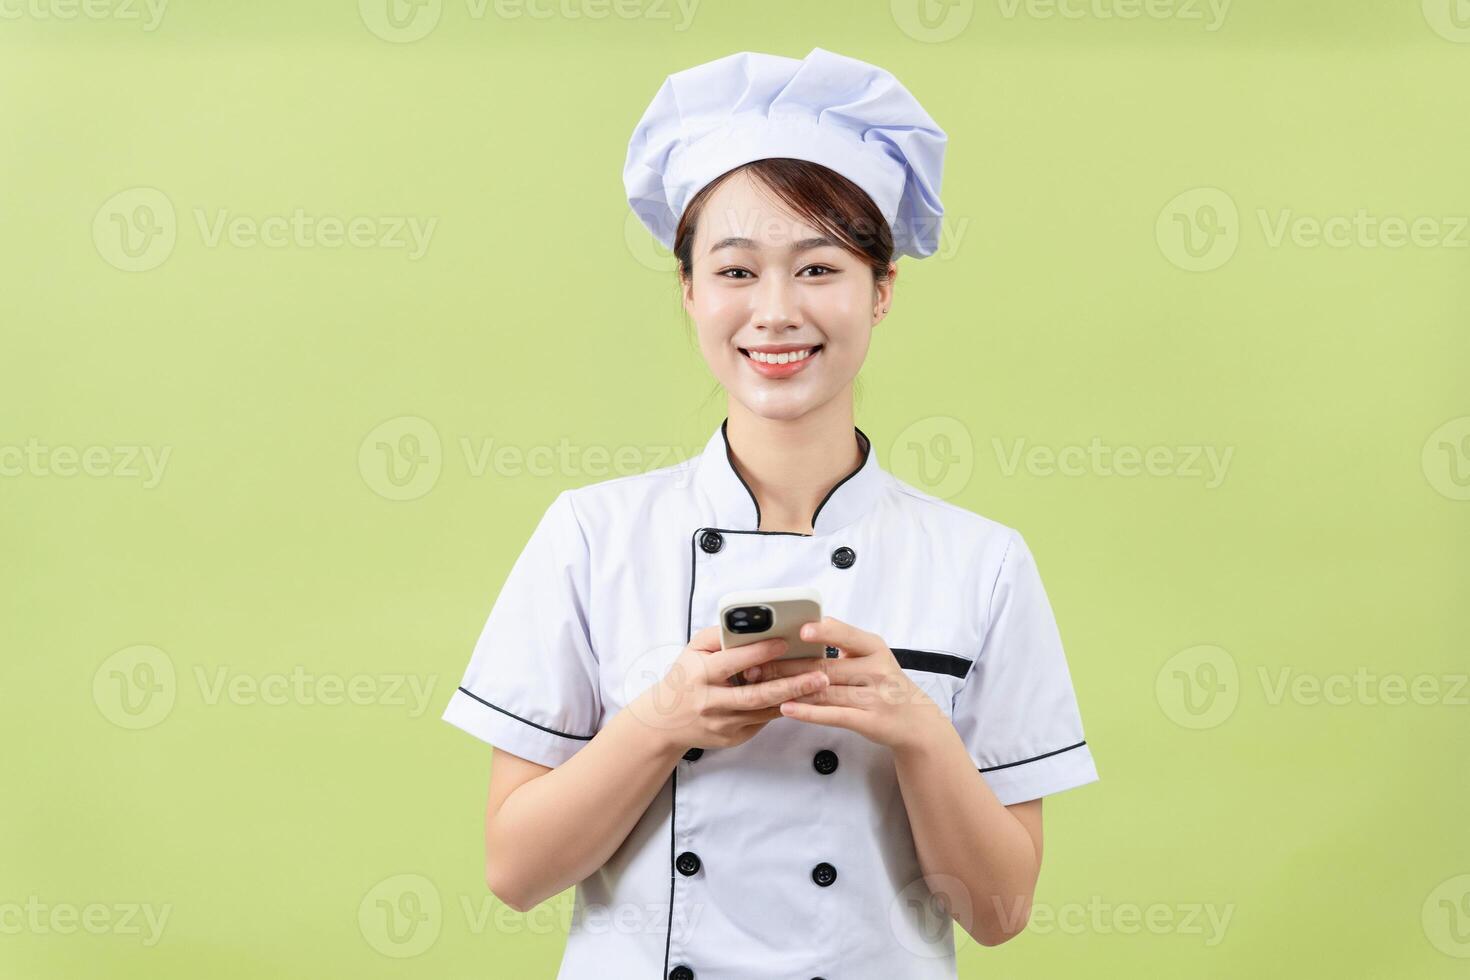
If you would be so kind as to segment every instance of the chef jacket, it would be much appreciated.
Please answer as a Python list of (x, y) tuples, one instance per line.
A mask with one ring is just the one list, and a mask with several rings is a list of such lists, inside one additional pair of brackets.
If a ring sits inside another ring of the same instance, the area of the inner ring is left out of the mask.
[[(881, 467), (866, 435), (854, 429), (865, 459), (830, 489), (813, 515), (813, 533), (761, 530), (758, 503), (731, 463), (725, 420), (698, 455), (673, 466), (562, 491), (545, 511), (494, 604), (444, 719), (506, 752), (554, 768), (585, 746), (617, 712), (663, 676), (696, 630), (717, 622), (717, 602), (727, 592), (768, 587), (816, 587), (825, 613), (884, 638), (909, 678), (949, 716), (979, 773), (1003, 805), (1034, 799), (1096, 780), (1057, 627), (1033, 557), (1018, 531), (911, 487)], [(847, 730), (779, 716), (742, 745), (726, 748), (689, 747), (624, 842), (599, 870), (578, 884), (559, 980), (834, 980), (955, 978), (954, 933), (947, 909), (925, 884), (890, 750)]]

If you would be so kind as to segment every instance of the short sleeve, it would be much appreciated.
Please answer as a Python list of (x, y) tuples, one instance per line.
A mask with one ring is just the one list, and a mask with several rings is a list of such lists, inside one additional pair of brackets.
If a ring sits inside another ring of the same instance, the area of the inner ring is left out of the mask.
[(953, 721), (975, 764), (1001, 803), (1010, 805), (1093, 782), (1099, 778), (1084, 732), (1056, 622), (1031, 552), (1020, 534), (1013, 531), (987, 603), (986, 625), (979, 654), (953, 700)]
[(550, 768), (562, 764), (589, 742), (597, 730), (602, 714), (597, 661), (589, 639), (588, 620), (589, 555), (587, 542), (566, 490), (550, 505), (508, 574), (475, 646), (463, 680), (442, 716), (444, 720), (503, 750)]

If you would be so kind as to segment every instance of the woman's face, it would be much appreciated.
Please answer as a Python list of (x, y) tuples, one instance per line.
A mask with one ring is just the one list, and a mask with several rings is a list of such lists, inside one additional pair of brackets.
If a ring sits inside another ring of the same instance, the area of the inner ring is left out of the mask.
[(730, 396), (758, 417), (786, 420), (798, 418), (847, 391), (864, 360), (873, 330), (889, 309), (896, 265), (889, 265), (889, 281), (876, 285), (869, 264), (840, 246), (785, 207), (773, 193), (742, 172), (725, 181), (711, 195), (699, 217), (691, 254), (692, 274), (683, 289), (685, 310), (696, 324), (701, 350), (714, 375)]

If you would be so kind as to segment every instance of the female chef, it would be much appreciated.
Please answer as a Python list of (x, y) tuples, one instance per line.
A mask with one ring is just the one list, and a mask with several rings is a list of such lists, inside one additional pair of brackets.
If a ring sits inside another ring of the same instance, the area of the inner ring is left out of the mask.
[[(987, 946), (1008, 940), (1026, 925), (1042, 855), (1041, 797), (1097, 780), (1055, 622), (1033, 556), (1018, 531), (922, 492), (887, 473), (853, 415), (853, 386), (874, 330), (891, 307), (897, 255), (926, 256), (936, 250), (945, 134), (888, 71), (818, 48), (801, 60), (741, 52), (668, 77), (633, 132), (623, 176), (633, 210), (678, 259), (683, 298), (708, 366), (728, 394), (727, 416), (698, 455), (678, 465), (563, 491), (551, 503), (510, 572), (443, 718), (495, 747), (486, 822), (487, 884), (519, 911), (577, 885), (561, 980), (955, 978), (954, 921)], [(780, 639), (722, 651), (716, 626), (717, 600), (730, 591), (796, 586), (817, 588), (826, 618), (804, 629), (828, 656), (780, 660)]]

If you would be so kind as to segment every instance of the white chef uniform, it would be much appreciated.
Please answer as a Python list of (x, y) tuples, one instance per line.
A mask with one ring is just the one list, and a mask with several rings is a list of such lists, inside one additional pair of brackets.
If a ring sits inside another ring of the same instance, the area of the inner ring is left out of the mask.
[[(980, 774), (1004, 805), (1040, 797), (1096, 780), (1058, 631), (1031, 552), (1017, 531), (925, 493), (886, 472), (860, 429), (865, 462), (833, 486), (813, 516), (813, 534), (760, 530), (757, 502), (732, 466), (723, 424), (699, 455), (678, 465), (564, 491), (554, 499), (511, 571), (443, 718), (503, 750), (550, 767), (564, 763), (670, 666), (694, 631), (716, 622), (718, 598), (730, 591), (803, 585), (819, 589), (825, 613), (883, 637), (910, 678), (950, 716)], [(954, 979), (954, 929), (925, 886), (890, 751), (848, 730), (780, 717), (739, 747), (688, 750), (628, 837), (603, 867), (578, 885), (560, 980)]]

